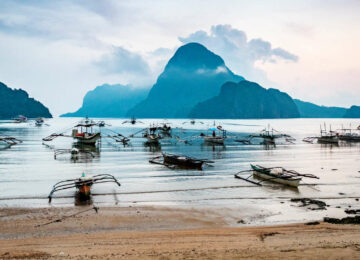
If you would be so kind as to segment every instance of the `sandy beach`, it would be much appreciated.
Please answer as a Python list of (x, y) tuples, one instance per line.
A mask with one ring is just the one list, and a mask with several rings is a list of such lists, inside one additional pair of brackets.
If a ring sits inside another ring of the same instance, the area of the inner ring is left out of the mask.
[(338, 225), (320, 222), (316, 225), (306, 225), (306, 223), (275, 226), (255, 226), (231, 227), (218, 215), (212, 212), (190, 209), (182, 209), (162, 207), (133, 207), (99, 208), (98, 213), (91, 207), (63, 208), (39, 208), (35, 209), (5, 208), (0, 209), (0, 259), (114, 259), (118, 258), (137, 259), (211, 259), (265, 258), (269, 259), (283, 257), (289, 258), (326, 259), (335, 259), (356, 258), (360, 257), (360, 225)]

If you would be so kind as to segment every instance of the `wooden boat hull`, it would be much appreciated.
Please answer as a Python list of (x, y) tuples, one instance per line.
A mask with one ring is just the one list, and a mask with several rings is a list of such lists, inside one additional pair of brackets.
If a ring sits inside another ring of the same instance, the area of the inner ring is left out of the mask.
[(293, 187), (298, 187), (301, 180), (301, 178), (282, 178), (270, 173), (268, 173), (260, 169), (253, 165), (251, 165), (251, 167), (253, 170), (253, 176), (265, 180), (281, 184)]
[(254, 176), (264, 180), (272, 181), (273, 182), (294, 187), (298, 187), (300, 182), (300, 179), (296, 180), (287, 180), (279, 178), (276, 178), (267, 174), (262, 173), (254, 170), (253, 173)]
[(360, 142), (360, 135), (340, 135), (339, 138), (339, 140), (343, 141), (354, 142)]
[(224, 138), (222, 137), (215, 136), (217, 137), (209, 136), (205, 136), (204, 139), (205, 143), (212, 144), (224, 145)]
[(323, 144), (338, 144), (339, 140), (339, 138), (337, 137), (319, 137), (317, 141), (318, 143)]
[(79, 143), (90, 145), (95, 145), (96, 143), (101, 137), (100, 133), (95, 133), (97, 134), (90, 135), (78, 136), (74, 136), (74, 139)]
[(185, 157), (183, 157), (184, 159), (173, 157), (174, 156), (169, 156), (164, 154), (163, 156), (164, 160), (164, 163), (169, 164), (177, 165), (181, 167), (187, 168), (198, 169), (202, 169), (203, 161), (194, 161), (189, 159)]

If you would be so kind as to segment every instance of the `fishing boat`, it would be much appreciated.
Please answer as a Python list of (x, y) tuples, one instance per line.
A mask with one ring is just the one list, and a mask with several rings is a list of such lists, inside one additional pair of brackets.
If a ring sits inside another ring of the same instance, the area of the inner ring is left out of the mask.
[[(226, 130), (223, 129), (221, 125), (219, 125), (219, 126), (208, 129), (211, 133), (212, 134), (204, 136), (204, 142), (205, 144), (218, 145), (224, 145), (224, 144), (226, 137)], [(217, 133), (218, 131), (218, 135)], [(214, 123), (215, 125), (215, 122)]]
[(14, 123), (23, 123), (27, 122), (27, 117), (26, 117), (22, 115), (17, 116), (19, 117), (14, 118)]
[(352, 129), (350, 124), (350, 127), (348, 128), (343, 128), (337, 133), (338, 135), (339, 140), (349, 142), (360, 142), (360, 125), (358, 128)]
[(138, 120), (133, 116), (132, 118), (131, 116), (131, 119), (123, 121), (122, 124), (131, 123), (129, 124), (135, 125), (137, 123), (144, 123)]
[(87, 118), (76, 125), (75, 125), (72, 131), (72, 137), (79, 143), (91, 145), (95, 145), (97, 141), (101, 138), (100, 132), (94, 130), (94, 126), (98, 126), (98, 123), (95, 122)]
[(258, 178), (278, 183), (294, 187), (298, 187), (299, 184), (302, 179), (302, 178), (298, 176), (293, 174), (289, 174), (289, 171), (287, 171), (281, 167), (270, 168), (266, 168), (258, 165), (254, 165), (250, 164), (251, 167), (253, 171), (253, 175)]
[(156, 132), (160, 129), (156, 126), (150, 126), (146, 131), (143, 136), (144, 137), (148, 140), (147, 141), (146, 143), (150, 145), (157, 145), (159, 144), (159, 140), (163, 138)]
[[(61, 133), (54, 133), (44, 138), (43, 137), (43, 141), (48, 142), (53, 140), (58, 137), (70, 137), (74, 139), (78, 144), (87, 145), (92, 145), (94, 146), (97, 142), (102, 137), (100, 131), (99, 122), (95, 122), (87, 117), (86, 118), (77, 123), (76, 125), (65, 131)], [(117, 135), (108, 135), (103, 137), (111, 138), (118, 142), (122, 142), (125, 137), (120, 134), (114, 133)], [(72, 128), (71, 134), (66, 133)], [(99, 127), (99, 129), (95, 129), (95, 127)]]
[(113, 182), (117, 184), (118, 186), (122, 186), (121, 185), (115, 177), (109, 174), (100, 174), (92, 176), (87, 176), (83, 173), (80, 178), (72, 179), (61, 181), (55, 184), (52, 189), (48, 197), (49, 201), (50, 204), (54, 193), (58, 191), (67, 189), (76, 188), (78, 194), (80, 199), (85, 200), (91, 199), (90, 198), (92, 185), (100, 183), (104, 183)]
[(338, 133), (335, 132), (331, 130), (331, 126), (330, 124), (330, 129), (328, 132), (326, 129), (326, 125), (324, 122), (324, 130), (320, 124), (320, 135), (321, 136), (317, 137), (317, 142), (321, 144), (338, 144), (339, 142), (339, 137)]
[(213, 163), (215, 162), (205, 159), (199, 159), (187, 156), (182, 155), (178, 155), (167, 153), (162, 153), (162, 156), (159, 156), (154, 158), (149, 161), (151, 163), (159, 164), (167, 166), (172, 166), (174, 165), (182, 168), (191, 169), (196, 169), (201, 170), (204, 163), (205, 164)]

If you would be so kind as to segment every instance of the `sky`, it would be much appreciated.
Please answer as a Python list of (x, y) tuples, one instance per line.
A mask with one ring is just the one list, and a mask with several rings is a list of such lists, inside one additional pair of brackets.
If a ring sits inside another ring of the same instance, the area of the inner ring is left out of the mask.
[(267, 88), (277, 88), (293, 97), (323, 105), (347, 107), (360, 104), (360, 0), (298, 0), (286, 1), (256, 0), (252, 1), (232, 0), (185, 0), (179, 1), (169, 0), (144, 1), (96, 0), (34, 0), (30, 1), (10, 0), (0, 0), (0, 81), (12, 88), (21, 88), (46, 105), (54, 115), (77, 110), (81, 105), (84, 94), (101, 84), (129, 84), (138, 88), (151, 87), (169, 59), (180, 45), (195, 41), (203, 44), (210, 50), (221, 56), (232, 71)]

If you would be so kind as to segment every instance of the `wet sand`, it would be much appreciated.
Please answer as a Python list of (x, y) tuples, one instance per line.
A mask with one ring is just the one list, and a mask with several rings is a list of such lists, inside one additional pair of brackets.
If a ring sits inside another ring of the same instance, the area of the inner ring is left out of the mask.
[(321, 222), (317, 225), (294, 224), (275, 226), (257, 226), (229, 227), (228, 223), (215, 211), (159, 207), (133, 207), (100, 208), (97, 214), (91, 207), (22, 209), (18, 208), (0, 208), (0, 259), (114, 259), (118, 258), (135, 259), (208, 259), (224, 258), (228, 259), (249, 258), (296, 258), (325, 259), (360, 258), (360, 225), (336, 225)]

